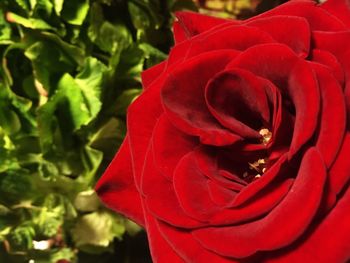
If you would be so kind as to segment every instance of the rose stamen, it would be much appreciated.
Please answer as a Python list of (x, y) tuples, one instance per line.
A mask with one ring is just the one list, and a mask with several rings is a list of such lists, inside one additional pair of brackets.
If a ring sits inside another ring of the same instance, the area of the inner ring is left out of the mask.
[(270, 141), (272, 137), (272, 132), (271, 132), (267, 129), (266, 128), (262, 128), (259, 132), (260, 135), (262, 136), (261, 141), (264, 145), (267, 145)]

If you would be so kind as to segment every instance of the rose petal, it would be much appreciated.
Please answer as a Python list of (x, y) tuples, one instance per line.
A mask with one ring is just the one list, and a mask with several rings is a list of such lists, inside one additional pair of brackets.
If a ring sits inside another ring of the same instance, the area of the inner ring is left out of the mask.
[(96, 185), (95, 190), (102, 202), (112, 209), (127, 216), (140, 225), (144, 225), (144, 217), (142, 208), (140, 195), (136, 189), (133, 174), (131, 159), (131, 155), (129, 147), (128, 138), (126, 138), (120, 148), (113, 160)]
[(317, 117), (319, 113), (320, 101), (319, 89), (313, 71), (307, 62), (297, 57), (287, 46), (279, 44), (265, 44), (252, 47), (239, 55), (234, 61), (227, 65), (227, 68), (234, 68), (238, 67), (246, 69), (257, 75), (270, 80), (279, 88), (284, 96), (290, 97), (294, 105), (296, 113), (296, 117), (293, 137), (289, 152), (289, 158), (292, 158), (295, 153), (313, 136), (317, 125)]
[(177, 167), (175, 171), (173, 182), (176, 194), (177, 197), (181, 205), (188, 215), (201, 221), (207, 221), (211, 216), (219, 211), (221, 207), (214, 203), (211, 199), (209, 193), (208, 185), (209, 179), (197, 168), (193, 152), (191, 152), (182, 158)]
[[(259, 44), (267, 43), (271, 43), (275, 42), (271, 36), (263, 31), (256, 28), (244, 26), (232, 25), (228, 24), (223, 26), (216, 30), (212, 30), (203, 34), (199, 35), (191, 41), (192, 45), (188, 52), (187, 57), (188, 58), (195, 56), (202, 53), (217, 50), (227, 49), (241, 51), (245, 50), (250, 47)], [(234, 36), (229, 38), (226, 36)]]
[(346, 186), (350, 179), (350, 163), (348, 159), (350, 155), (350, 133), (347, 131), (343, 140), (341, 148), (335, 161), (330, 169), (329, 173), (328, 194), (327, 203), (327, 207), (330, 208), (334, 205), (339, 195), (345, 186)]
[(310, 60), (324, 65), (327, 66), (329, 70), (331, 70), (334, 76), (338, 81), (341, 86), (344, 84), (344, 72), (338, 60), (334, 55), (327, 51), (319, 49), (313, 49)]
[(224, 126), (228, 128), (241, 137), (246, 138), (262, 138), (258, 131), (262, 127), (266, 127), (270, 120), (270, 112), (265, 90), (264, 83), (248, 71), (239, 69), (230, 69), (222, 72), (216, 75), (208, 84), (205, 91), (205, 96), (208, 108), (215, 118)]
[(253, 17), (246, 21), (253, 21), (257, 19), (279, 15), (287, 15), (291, 16), (302, 17), (306, 19), (310, 25), (311, 30), (336, 31), (346, 30), (346, 25), (336, 17), (330, 14), (323, 9), (316, 6), (316, 2), (312, 1), (290, 1), (286, 3), (279, 6), (260, 15)]
[(190, 217), (180, 205), (176, 195), (172, 181), (168, 180), (161, 174), (159, 172), (154, 162), (152, 145), (150, 145), (145, 161), (145, 166), (143, 172), (141, 184), (141, 188), (144, 195), (145, 204), (147, 208), (155, 217), (172, 225), (185, 228), (192, 228), (205, 225), (203, 223)]
[(165, 115), (162, 115), (159, 119), (154, 129), (153, 140), (153, 149), (156, 167), (160, 170), (163, 175), (169, 179), (172, 179), (175, 168), (182, 157), (188, 153), (193, 150), (193, 148), (199, 144), (198, 140), (194, 137), (189, 136), (182, 132), (172, 125)]
[(321, 7), (325, 9), (325, 10), (341, 20), (349, 29), (350, 25), (350, 2), (347, 0), (327, 0), (326, 2), (321, 5)]
[(321, 200), (326, 176), (326, 170), (319, 153), (313, 148), (308, 150), (303, 159), (295, 182), (288, 194), (281, 203), (266, 216), (259, 220), (250, 223), (239, 225), (223, 227), (211, 227), (194, 230), (192, 233), (204, 247), (214, 252), (224, 256), (229, 256), (237, 258), (242, 258), (253, 254), (258, 251), (274, 250), (286, 246), (298, 238), (305, 230), (309, 225), (317, 211)]
[(206, 106), (204, 96), (204, 89), (207, 82), (218, 72), (222, 69), (236, 56), (237, 52), (224, 50), (222, 51), (215, 51), (199, 55), (189, 60), (171, 73), (167, 79), (161, 92), (162, 100), (165, 112), (171, 121), (177, 128), (186, 133), (200, 137), (201, 142), (208, 144), (219, 145), (224, 145), (231, 144), (241, 139), (241, 138), (225, 129), (212, 117)]
[(197, 13), (191, 12), (176, 12), (175, 15), (177, 19), (174, 23), (174, 36), (176, 43), (178, 43), (204, 32), (212, 28), (222, 24), (229, 23), (235, 24), (240, 22), (233, 20), (231, 20), (218, 18)]
[(162, 74), (166, 67), (167, 63), (167, 61), (164, 61), (142, 72), (141, 75), (142, 80), (142, 84), (145, 90), (154, 80), (155, 80)]
[(299, 57), (305, 58), (308, 56), (310, 47), (310, 41), (311, 35), (309, 26), (308, 22), (305, 18), (293, 16), (273, 16), (271, 17), (267, 17), (256, 19), (246, 23), (247, 26), (253, 26), (258, 28), (270, 34), (277, 42), (282, 43), (288, 45)]
[(344, 97), (342, 90), (338, 83), (329, 70), (325, 67), (312, 62), (312, 66), (317, 76), (318, 81), (321, 93), (322, 105), (319, 133), (317, 138), (316, 147), (320, 152), (327, 167), (330, 167), (333, 162), (336, 158), (336, 156), (341, 146), (346, 126), (346, 111)]
[[(312, 232), (290, 249), (282, 250), (281, 253), (275, 253), (271, 255), (267, 254), (266, 262), (277, 262), (275, 263), (283, 262), (290, 263), (299, 262), (316, 262), (320, 263), (339, 262), (348, 262), (350, 259), (350, 223), (349, 225), (350, 217), (350, 188), (348, 188), (336, 205), (317, 227)], [(276, 259), (272, 257), (277, 256)]]
[(191, 232), (178, 229), (172, 227), (167, 225), (160, 222), (159, 225), (159, 229), (163, 237), (167, 240), (170, 245), (186, 262), (199, 263), (215, 262), (216, 263), (239, 263), (236, 260), (223, 257), (209, 251), (204, 248), (195, 240), (191, 234)]
[(240, 206), (251, 199), (270, 184), (273, 180), (278, 179), (278, 176), (282, 174), (285, 176), (288, 172), (287, 155), (285, 154), (271, 167), (262, 175), (259, 179), (252, 182), (243, 189), (236, 197), (232, 205), (236, 207)]
[(208, 182), (207, 180), (208, 188), (208, 193), (212, 201), (216, 204), (221, 207), (223, 207), (227, 206), (232, 203), (232, 201), (236, 195), (238, 193), (237, 192), (230, 189), (222, 186), (214, 181), (210, 180)]
[(341, 64), (345, 74), (346, 85), (345, 86), (345, 99), (347, 107), (347, 122), (349, 126), (350, 120), (350, 51), (346, 45), (339, 45), (341, 44), (336, 45), (333, 43), (349, 43), (350, 39), (350, 32), (346, 31), (347, 32), (338, 32), (334, 33), (334, 32), (330, 33), (326, 32), (313, 32), (314, 43), (315, 47), (319, 49), (323, 49), (328, 51), (335, 55), (338, 59)]
[(170, 263), (187, 263), (182, 259), (181, 259), (177, 253), (173, 249), (166, 240), (165, 240), (160, 232), (157, 222), (158, 221), (146, 212), (146, 226), (149, 244), (150, 250), (152, 257), (152, 262), (157, 263), (169, 262)]

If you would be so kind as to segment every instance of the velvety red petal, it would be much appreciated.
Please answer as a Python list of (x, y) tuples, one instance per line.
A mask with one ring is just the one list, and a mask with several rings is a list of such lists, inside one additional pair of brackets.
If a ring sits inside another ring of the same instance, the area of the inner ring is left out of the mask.
[(95, 190), (103, 203), (110, 208), (128, 217), (140, 225), (144, 225), (144, 217), (142, 208), (140, 195), (136, 189), (133, 174), (131, 159), (131, 153), (129, 147), (128, 139), (126, 137), (118, 152), (103, 175), (100, 179), (95, 187)]
[(253, 26), (258, 28), (270, 34), (277, 42), (282, 43), (287, 45), (299, 56), (303, 58), (307, 57), (309, 53), (310, 45), (310, 40), (311, 36), (310, 29), (308, 22), (305, 18), (293, 16), (280, 16), (276, 16), (266, 17), (254, 20), (245, 24), (248, 26)]
[(208, 193), (212, 201), (216, 204), (221, 207), (224, 207), (229, 205), (233, 202), (232, 201), (237, 193), (237, 192), (230, 189), (222, 186), (214, 181), (211, 180), (207, 181), (208, 187)]
[(346, 110), (343, 92), (337, 81), (329, 70), (325, 67), (319, 64), (313, 63), (312, 65), (317, 77), (320, 89), (322, 101), (322, 108), (320, 116), (320, 126), (316, 144), (316, 147), (320, 152), (327, 167), (330, 167), (334, 160), (341, 146), (346, 126)]
[(262, 127), (266, 127), (270, 120), (270, 110), (265, 91), (265, 83), (260, 80), (254, 75), (248, 71), (239, 69), (235, 69), (227, 70), (216, 75), (208, 84), (205, 91), (205, 96), (208, 108), (215, 118), (224, 126), (228, 128), (241, 137), (246, 138), (259, 138), (262, 136), (257, 131)]
[[(296, 245), (289, 249), (273, 255), (269, 255), (264, 262), (287, 263), (301, 262), (334, 263), (348, 262), (350, 259), (350, 212), (350, 188), (347, 188), (346, 192), (340, 198), (337, 204), (315, 229), (311, 232)], [(278, 255), (275, 259), (272, 257)]]
[(221, 226), (233, 224), (244, 223), (254, 220), (267, 214), (277, 206), (283, 199), (287, 194), (293, 184), (294, 179), (287, 179), (287, 180), (275, 183), (267, 187), (254, 199), (250, 201), (239, 207), (232, 207), (232, 203), (226, 206), (226, 209), (222, 210), (214, 215), (210, 219), (210, 225), (212, 226), (217, 225), (218, 227)]
[(251, 18), (247, 21), (252, 21), (260, 18), (276, 16), (277, 15), (285, 15), (301, 17), (305, 18), (308, 22), (310, 24), (311, 30), (334, 31), (341, 31), (347, 29), (343, 22), (323, 9), (316, 6), (316, 1), (290, 1), (260, 15)]
[(285, 45), (277, 44), (261, 44), (248, 49), (240, 54), (234, 61), (227, 65), (227, 68), (234, 68), (239, 67), (249, 70), (254, 74), (270, 80), (281, 90), (281, 93), (287, 95), (292, 101), (295, 107), (296, 115), (293, 137), (289, 152), (289, 159), (313, 136), (318, 122), (317, 117), (319, 113), (320, 103), (320, 97), (317, 82), (311, 67), (302, 59), (296, 56), (294, 52)]
[(210, 262), (215, 263), (238, 263), (239, 261), (222, 257), (203, 248), (193, 237), (190, 232), (179, 229), (174, 228), (165, 224), (159, 223), (159, 229), (163, 236), (177, 253), (188, 263), (206, 263)]
[(206, 221), (213, 215), (219, 211), (221, 207), (214, 203), (212, 199), (210, 198), (208, 186), (209, 179), (197, 168), (195, 160), (194, 153), (190, 153), (184, 157), (183, 157), (176, 169), (173, 182), (176, 194), (179, 201), (181, 205), (188, 215), (192, 217), (202, 221)]
[(165, 115), (162, 115), (159, 119), (154, 129), (153, 140), (153, 149), (156, 166), (160, 171), (163, 175), (169, 179), (173, 179), (173, 173), (178, 163), (184, 155), (188, 153), (193, 150), (193, 148), (199, 144), (199, 141), (194, 137), (189, 136), (182, 132), (172, 125)]
[(342, 86), (344, 83), (344, 72), (338, 60), (334, 55), (327, 51), (318, 49), (313, 49), (310, 60), (314, 62), (316, 62), (328, 67), (329, 70), (331, 70), (334, 76)]
[(278, 179), (277, 177), (282, 174), (285, 176), (288, 175), (287, 155), (286, 154), (281, 157), (280, 157), (278, 161), (264, 173), (262, 177), (258, 178), (260, 179), (252, 182), (243, 189), (236, 197), (233, 203), (233, 206), (239, 206), (251, 199), (271, 183), (273, 180)]
[(274, 250), (285, 246), (293, 242), (306, 230), (316, 213), (320, 203), (326, 178), (326, 169), (319, 153), (313, 148), (308, 150), (303, 159), (295, 182), (288, 194), (268, 215), (260, 219), (250, 223), (232, 226), (222, 227), (212, 227), (194, 230), (193, 234), (204, 247), (214, 252), (224, 256), (229, 256), (237, 258), (243, 258), (253, 254), (258, 251), (263, 251)]
[(166, 67), (167, 63), (167, 61), (164, 61), (142, 72), (141, 75), (143, 88), (145, 89), (163, 73)]
[(346, 0), (328, 0), (320, 6), (330, 13), (341, 20), (349, 29), (350, 27), (350, 1)]
[(347, 113), (348, 126), (350, 122), (350, 62), (350, 51), (345, 44), (333, 44), (336, 43), (349, 43), (350, 39), (350, 31), (345, 32), (335, 32), (337, 33), (331, 32), (332, 33), (324, 32), (314, 32), (313, 34), (314, 44), (316, 48), (326, 50), (330, 52), (335, 55), (341, 64), (344, 70), (346, 83), (345, 88), (345, 99), (347, 107)]
[(160, 173), (155, 165), (153, 154), (152, 147), (151, 145), (145, 159), (145, 164), (141, 184), (141, 190), (144, 195), (145, 205), (151, 214), (158, 218), (158, 219), (166, 222), (169, 224), (185, 228), (191, 228), (203, 226), (203, 223), (190, 217), (180, 205), (174, 190), (173, 182), (169, 180)]
[(328, 195), (327, 205), (329, 208), (333, 206), (337, 199), (340, 193), (350, 180), (350, 164), (349, 160), (350, 152), (350, 134), (348, 131), (345, 135), (341, 148), (336, 159), (329, 172)]
[(241, 139), (241, 138), (233, 134), (219, 124), (210, 113), (206, 105), (204, 95), (204, 89), (206, 84), (215, 74), (221, 70), (235, 57), (237, 53), (233, 51), (224, 50), (205, 53), (197, 56), (187, 61), (181, 67), (177, 67), (168, 77), (161, 92), (164, 109), (171, 122), (180, 130), (191, 135), (199, 136), (201, 141), (206, 144), (221, 145), (231, 144)]
[(157, 263), (162, 263), (166, 262), (173, 263), (186, 263), (176, 252), (163, 237), (159, 229), (158, 225), (157, 220), (150, 215), (146, 212), (146, 226), (149, 244), (150, 250), (152, 257), (152, 262)]
[[(258, 44), (269, 43), (273, 43), (275, 42), (271, 36), (265, 32), (256, 28), (244, 26), (230, 25), (226, 25), (221, 28), (217, 30), (213, 30), (202, 35), (199, 35), (191, 41), (192, 45), (188, 52), (187, 57), (188, 58), (195, 56), (202, 53), (217, 50), (228, 49), (241, 51), (245, 50), (250, 47)], [(234, 37), (227, 37), (232, 36)]]
[(228, 22), (234, 24), (239, 23), (234, 20), (223, 19), (192, 12), (176, 12), (175, 15), (178, 20), (174, 22), (174, 34), (175, 42), (178, 43), (208, 30), (219, 25), (224, 24)]

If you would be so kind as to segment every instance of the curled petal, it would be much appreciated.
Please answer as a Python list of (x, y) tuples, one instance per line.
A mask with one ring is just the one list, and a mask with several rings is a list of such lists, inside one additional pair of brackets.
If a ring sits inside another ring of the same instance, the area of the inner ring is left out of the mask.
[(266, 262), (272, 263), (287, 262), (316, 262), (320, 263), (339, 262), (348, 262), (350, 259), (350, 226), (349, 222), (350, 218), (350, 189), (349, 187), (336, 205), (316, 228), (312, 229), (311, 235), (308, 235), (290, 249), (283, 250), (273, 255), (267, 255)]
[(267, 215), (261, 219), (248, 223), (239, 225), (223, 227), (211, 227), (194, 230), (193, 234), (204, 247), (220, 255), (238, 258), (243, 258), (252, 255), (258, 251), (264, 251), (273, 250), (284, 247), (297, 239), (306, 230), (316, 213), (320, 203), (326, 178), (326, 170), (319, 153), (314, 148), (310, 148), (303, 158), (296, 180), (294, 184), (285, 198)]
[(161, 92), (162, 100), (165, 112), (172, 123), (180, 130), (191, 135), (198, 136), (202, 142), (206, 144), (221, 145), (231, 144), (241, 139), (239, 136), (235, 135), (220, 125), (210, 113), (206, 105), (204, 95), (204, 89), (207, 83), (215, 74), (221, 70), (236, 56), (237, 52), (225, 50), (204, 53), (189, 60), (171, 73), (167, 79)]
[(248, 70), (255, 74), (271, 81), (281, 90), (282, 96), (284, 95), (283, 102), (289, 97), (294, 105), (296, 113), (293, 138), (291, 144), (289, 152), (289, 158), (292, 158), (295, 153), (312, 137), (317, 126), (320, 103), (320, 97), (318, 85), (314, 74), (310, 66), (303, 60), (296, 56), (294, 52), (285, 45), (277, 44), (262, 44), (251, 48), (240, 54), (234, 61), (227, 65), (227, 68), (234, 68), (239, 67)]
[(248, 71), (237, 69), (230, 69), (222, 72), (216, 75), (208, 84), (206, 88), (205, 95), (208, 108), (218, 121), (224, 126), (228, 128), (238, 135), (244, 138), (248, 137), (259, 138), (262, 136), (257, 131), (259, 129), (270, 121), (270, 112), (265, 90), (265, 83)]

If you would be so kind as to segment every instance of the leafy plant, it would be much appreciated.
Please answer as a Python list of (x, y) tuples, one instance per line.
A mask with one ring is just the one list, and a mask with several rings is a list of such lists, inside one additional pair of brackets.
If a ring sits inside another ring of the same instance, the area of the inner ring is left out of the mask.
[(196, 6), (191, 1), (159, 0), (1, 0), (0, 5), (0, 229), (0, 240), (3, 244), (0, 253), (0, 262), (77, 262), (85, 253), (96, 254), (113, 252), (115, 240), (120, 240), (126, 232), (135, 233), (139, 228), (127, 220), (109, 211), (100, 204), (92, 189), (96, 181), (111, 160), (125, 134), (125, 112), (128, 105), (141, 91), (140, 72), (166, 58), (166, 54), (172, 44), (171, 27), (173, 11), (186, 8), (195, 10)]

